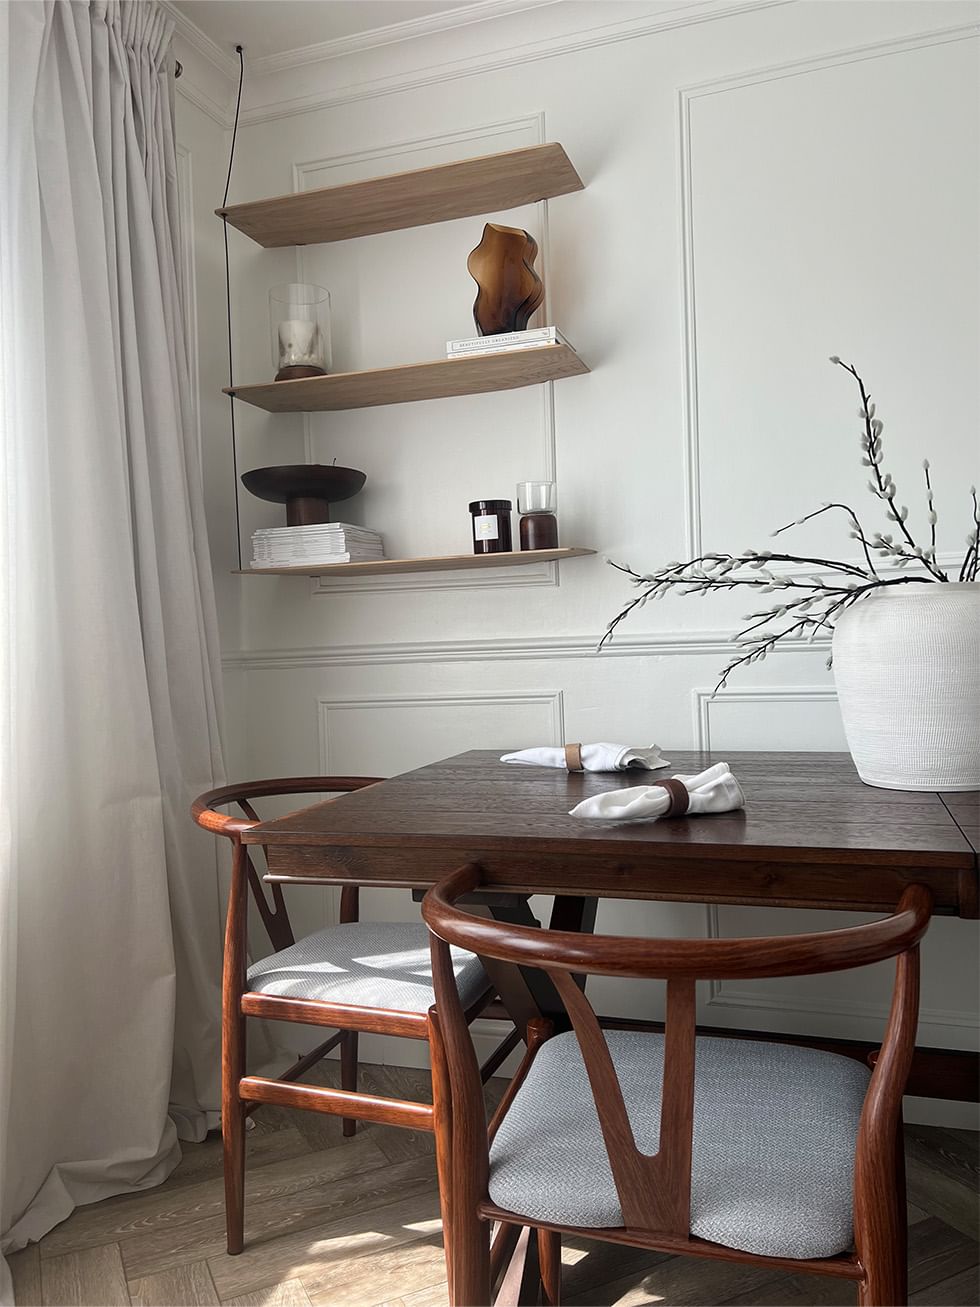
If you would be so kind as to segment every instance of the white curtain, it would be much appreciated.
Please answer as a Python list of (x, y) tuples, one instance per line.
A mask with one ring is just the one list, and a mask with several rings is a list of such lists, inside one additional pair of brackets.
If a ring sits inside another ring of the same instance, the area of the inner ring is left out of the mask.
[(222, 778), (216, 702), (217, 638), (180, 294), (170, 21), (151, 0), (23, 0), (0, 6), (0, 94), (3, 100), (0, 233), (0, 1105), (0, 1226), (6, 1251), (38, 1238), (80, 1203), (160, 1182), (179, 1158), (178, 1136), (198, 1138), (218, 1120), (220, 912), (214, 842), (189, 822), (190, 799)]

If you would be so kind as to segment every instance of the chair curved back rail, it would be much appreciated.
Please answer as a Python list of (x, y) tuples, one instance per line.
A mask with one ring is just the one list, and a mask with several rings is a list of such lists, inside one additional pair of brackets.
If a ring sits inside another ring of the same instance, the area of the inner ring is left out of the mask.
[[(336, 794), (349, 793), (379, 783), (380, 778), (335, 776), (277, 778), (240, 782), (215, 788), (202, 794), (193, 802), (191, 811), (194, 821), (205, 830), (227, 837), (235, 848), (236, 855), (244, 858), (250, 892), (274, 948), (277, 952), (296, 943), (280, 884), (272, 882), (272, 903), (268, 900), (250, 851), (241, 842), (241, 835), (262, 821), (251, 801), (255, 799), (314, 793)], [(342, 891), (340, 921), (357, 920), (357, 887), (345, 887)], [(217, 810), (227, 805), (237, 805), (244, 815), (240, 818)]]
[[(276, 778), (236, 783), (215, 788), (204, 793), (194, 800), (191, 810), (193, 818), (197, 824), (212, 832), (234, 838), (261, 820), (251, 807), (250, 799), (295, 794), (318, 793), (348, 793), (379, 783), (381, 778), (361, 777), (321, 776)], [(216, 811), (218, 807), (238, 803), (245, 813), (244, 820)]]
[[(858, 1256), (810, 1263), (812, 1271), (867, 1279), (866, 1267), (889, 1254), (896, 1275), (894, 1251), (906, 1218), (895, 1197), (902, 1189), (896, 1143), (901, 1124), (901, 1101), (913, 1051), (918, 1007), (918, 944), (929, 924), (932, 896), (923, 886), (909, 886), (891, 917), (845, 929), (783, 937), (695, 940), (629, 938), (537, 930), (474, 917), (456, 902), (486, 884), (479, 865), (469, 863), (447, 876), (424, 897), (422, 912), (431, 932), (436, 1008), (448, 1059), (454, 1118), (454, 1192), (461, 1205), (485, 1213), (494, 1209), (488, 1198), (489, 1151), (475, 1062), (455, 988), (449, 954), (450, 943), (496, 959), (545, 971), (560, 994), (580, 1046), (622, 1212), (626, 1239), (678, 1252), (678, 1241), (689, 1241), (696, 1031), (695, 980), (816, 974), (853, 968), (897, 956), (898, 962), (890, 1016), (861, 1116), (855, 1168), (855, 1236)], [(619, 1081), (600, 1022), (572, 973), (666, 980), (666, 1015), (659, 1151), (652, 1156), (639, 1152)], [(537, 1035), (518, 1075), (526, 1075), (541, 1035)], [(719, 1246), (714, 1255), (741, 1256)], [(477, 1278), (465, 1292), (481, 1294)]]
[(890, 958), (914, 946), (926, 932), (931, 914), (932, 896), (922, 885), (909, 885), (893, 915), (871, 923), (830, 931), (788, 936), (695, 940), (609, 936), (537, 929), (493, 922), (470, 914), (456, 904), (460, 898), (485, 886), (483, 872), (477, 864), (465, 864), (433, 887), (424, 900), (423, 915), (434, 935), (472, 951), (501, 960), (542, 969), (637, 978), (749, 979), (815, 974), (854, 968)]

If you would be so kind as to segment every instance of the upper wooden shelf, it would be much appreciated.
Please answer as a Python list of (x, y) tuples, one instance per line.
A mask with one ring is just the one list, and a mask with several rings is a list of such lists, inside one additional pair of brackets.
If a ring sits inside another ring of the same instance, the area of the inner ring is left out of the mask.
[(568, 547), (550, 549), (506, 552), (498, 554), (433, 556), (404, 559), (387, 559), (347, 563), (291, 566), (275, 568), (243, 568), (236, 574), (243, 575), (361, 576), (431, 571), (450, 571), (491, 568), (557, 561), (592, 555), (594, 550)]
[(549, 143), (342, 185), (240, 204), (215, 211), (232, 225), (266, 248), (337, 241), (498, 211), (584, 189), (583, 184), (560, 143)]
[(476, 357), (453, 358), (365, 371), (331, 374), (305, 379), (239, 386), (225, 389), (225, 393), (270, 412), (335, 411), (481, 393), (518, 388), (586, 373), (590, 370), (569, 345), (559, 344), (484, 354)]

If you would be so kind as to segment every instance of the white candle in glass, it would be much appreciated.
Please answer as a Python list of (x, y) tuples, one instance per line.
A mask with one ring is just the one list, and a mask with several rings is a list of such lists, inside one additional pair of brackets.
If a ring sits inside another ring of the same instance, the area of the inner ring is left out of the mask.
[(279, 367), (300, 366), (311, 366), (324, 369), (323, 349), (318, 323), (307, 319), (290, 319), (280, 322), (278, 327), (279, 349)]

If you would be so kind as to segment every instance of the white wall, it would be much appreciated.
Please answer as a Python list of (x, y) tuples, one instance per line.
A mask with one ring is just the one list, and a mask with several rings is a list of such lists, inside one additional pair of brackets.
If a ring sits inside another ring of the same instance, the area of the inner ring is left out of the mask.
[[(932, 459), (940, 516), (940, 551), (957, 551), (967, 526), (963, 488), (977, 477), (979, 4), (957, 0), (675, 5), (581, 0), (288, 68), (273, 58), (250, 73), (232, 202), (559, 139), (587, 184), (584, 192), (496, 216), (536, 235), (547, 289), (546, 309), (593, 369), (589, 376), (522, 391), (303, 418), (238, 407), (240, 469), (287, 461), (338, 461), (367, 471), (367, 489), (338, 515), (382, 529), (390, 556), (467, 551), (470, 498), (512, 495), (517, 480), (557, 476), (562, 539), (646, 569), (699, 548), (760, 548), (771, 529), (830, 498), (862, 499), (854, 393), (826, 356), (853, 358), (876, 391), (890, 469), (915, 507), (921, 457)], [(600, 558), (493, 574), (437, 574), (349, 581), (226, 577), (235, 546), (226, 412), (213, 398), (225, 378), (215, 263), (222, 171), (212, 150), (197, 167), (198, 127), (186, 105), (181, 135), (194, 166), (198, 252), (198, 306), (211, 522), (235, 729), (229, 770), (245, 776), (331, 770), (389, 774), (459, 750), (602, 737), (677, 747), (831, 749), (845, 747), (824, 645), (781, 653), (709, 698), (745, 601), (670, 600), (640, 612), (607, 654), (594, 655), (595, 640), (630, 592)], [(439, 357), (446, 337), (470, 334), (473, 287), (464, 267), (483, 217), (303, 250), (265, 251), (232, 232), (237, 378), (269, 377), (267, 289), (280, 280), (314, 280), (332, 291), (335, 367), (352, 369)], [(846, 979), (715, 987), (703, 997), (705, 1021), (875, 1038), (885, 1009), (888, 975)], [(977, 1045), (976, 935), (970, 923), (936, 921), (927, 940), (921, 1043)], [(832, 914), (606, 904), (600, 926), (664, 933), (760, 933), (830, 924)], [(825, 520), (799, 533), (800, 549), (840, 556), (846, 533)], [(242, 496), (242, 533), (282, 521), (279, 509)], [(332, 893), (305, 891), (300, 910), (310, 926), (332, 917)], [(603, 1005), (635, 1011), (636, 995), (607, 985)], [(404, 902), (376, 895), (379, 912), (404, 913)]]

